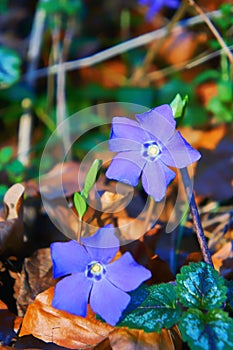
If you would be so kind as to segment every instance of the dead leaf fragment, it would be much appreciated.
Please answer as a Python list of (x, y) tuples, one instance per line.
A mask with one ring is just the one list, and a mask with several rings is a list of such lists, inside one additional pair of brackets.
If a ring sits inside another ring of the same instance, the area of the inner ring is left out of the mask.
[(52, 342), (58, 345), (70, 348), (71, 349), (77, 349), (89, 346), (89, 350), (95, 345), (99, 343), (105, 339), (113, 329), (113, 327), (105, 323), (100, 322), (89, 315), (85, 318), (73, 315), (64, 311), (57, 310), (51, 306), (54, 293), (54, 288), (52, 287), (38, 295), (33, 303), (29, 305), (23, 321), (22, 327), (20, 332), (20, 336), (32, 334), (35, 337), (47, 342)]
[(24, 245), (23, 238), (23, 202), (24, 186), (20, 184), (16, 184), (9, 188), (4, 197), (4, 219), (0, 221), (0, 257), (6, 258), (12, 255), (17, 256), (22, 254)]
[(50, 251), (50, 248), (43, 248), (36, 250), (29, 258), (25, 258), (20, 277), (17, 276), (15, 286), (15, 295), (17, 306), (19, 316), (24, 316), (27, 308), (28, 304), (32, 303), (38, 294), (47, 289), (55, 284), (55, 281), (52, 276), (52, 263)]
[(125, 328), (119, 328), (110, 333), (109, 337), (111, 346), (113, 350), (174, 350), (178, 350), (182, 348), (180, 336), (177, 329), (175, 328), (171, 330), (163, 329), (160, 334), (158, 333), (146, 333), (142, 330), (129, 329)]

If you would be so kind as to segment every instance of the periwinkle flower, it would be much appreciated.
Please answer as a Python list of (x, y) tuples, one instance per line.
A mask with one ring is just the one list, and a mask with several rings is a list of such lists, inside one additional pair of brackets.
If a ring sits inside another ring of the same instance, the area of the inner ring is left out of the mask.
[(147, 11), (146, 18), (149, 20), (151, 20), (156, 13), (160, 11), (160, 9), (164, 6), (176, 9), (177, 8), (178, 8), (180, 4), (180, 0), (138, 0), (138, 3), (141, 5), (145, 5), (149, 6), (148, 13)]
[(82, 245), (73, 240), (65, 243), (57, 242), (51, 244), (51, 252), (53, 264), (53, 272), (54, 278), (66, 276), (56, 284), (54, 297), (52, 304), (55, 308), (66, 311), (73, 314), (85, 317), (87, 312), (87, 306), (89, 302), (92, 310), (103, 318), (107, 322), (113, 326), (117, 323), (123, 311), (130, 302), (130, 296), (126, 293), (135, 289), (144, 281), (151, 277), (151, 272), (142, 266), (137, 264), (129, 252), (124, 253), (118, 260), (111, 262), (119, 248), (119, 241), (114, 232), (114, 228), (111, 224), (99, 229), (94, 235), (87, 238), (82, 238)]
[(113, 159), (106, 173), (107, 178), (123, 182), (136, 187), (141, 176), (143, 187), (147, 194), (151, 195), (156, 202), (162, 200), (166, 193), (167, 185), (174, 179), (175, 174), (168, 166), (179, 168), (183, 168), (196, 161), (201, 157), (200, 153), (189, 144), (175, 128), (176, 124), (170, 105), (162, 105), (136, 116), (137, 121), (124, 117), (114, 117), (112, 123), (112, 128), (109, 143), (109, 147), (112, 152), (119, 152)]

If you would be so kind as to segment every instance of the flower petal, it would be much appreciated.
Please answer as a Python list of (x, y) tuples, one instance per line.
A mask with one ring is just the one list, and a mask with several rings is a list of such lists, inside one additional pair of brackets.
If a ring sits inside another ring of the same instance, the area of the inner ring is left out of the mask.
[(178, 130), (168, 142), (162, 150), (160, 159), (167, 165), (172, 166), (178, 168), (182, 168), (200, 159), (201, 155), (198, 151), (193, 148), (192, 147), (182, 136), (180, 132)]
[(112, 152), (131, 151), (139, 151), (140, 153), (142, 143), (140, 143), (136, 141), (128, 139), (118, 138), (113, 138), (108, 141), (109, 148)]
[(106, 278), (117, 287), (125, 291), (131, 291), (135, 289), (143, 282), (151, 277), (151, 272), (143, 266), (138, 264), (133, 258), (131, 254), (128, 252), (123, 254), (119, 259), (110, 264), (106, 266)]
[(116, 180), (122, 182), (123, 182), (132, 186), (136, 186), (138, 183), (140, 174), (145, 163), (145, 159), (141, 156), (140, 152), (134, 151), (129, 151), (127, 152), (121, 152), (114, 157), (106, 173), (107, 178)]
[(136, 118), (144, 129), (146, 131), (156, 137), (156, 138), (161, 144), (162, 145), (174, 134), (175, 130), (175, 126), (176, 124), (173, 116), (171, 107), (168, 105), (164, 105), (157, 107), (139, 115), (136, 115)]
[(126, 293), (116, 287), (112, 284), (105, 278), (100, 281), (93, 284), (93, 286), (90, 297), (90, 303), (92, 310), (99, 315), (108, 323), (114, 326), (118, 321), (122, 314), (122, 313), (129, 303), (130, 301), (130, 296)]
[(90, 292), (93, 282), (84, 275), (84, 273), (78, 273), (70, 276), (66, 277), (57, 283), (55, 289), (54, 297), (52, 302), (52, 306), (60, 310), (63, 310), (76, 315), (85, 317), (87, 312), (87, 306)]
[(101, 262), (105, 264), (112, 260), (113, 258), (116, 254), (119, 249), (119, 240), (116, 236), (114, 232), (115, 232), (114, 226), (109, 224), (99, 229), (95, 234), (91, 236), (86, 238), (82, 238), (81, 241), (85, 246), (90, 256), (92, 261), (96, 261)]
[(175, 8), (179, 7), (180, 3), (180, 1), (178, 0), (166, 0), (165, 3), (166, 6), (171, 8)]
[(137, 121), (124, 117), (114, 117), (112, 121), (112, 127), (110, 139), (121, 138), (128, 140), (132, 140), (141, 143), (145, 142), (148, 138), (148, 135), (138, 123)]
[(175, 173), (163, 164), (160, 160), (152, 162), (147, 162), (144, 168), (142, 175), (142, 184), (145, 191), (154, 198), (155, 201), (158, 201), (162, 200), (166, 193), (167, 187), (170, 182), (174, 179), (175, 175)]
[(51, 249), (51, 253), (53, 264), (53, 274), (54, 278), (56, 278), (70, 274), (74, 272), (81, 272), (85, 271), (86, 265), (90, 262), (90, 258), (87, 252), (84, 247), (77, 242), (73, 240), (68, 242), (58, 242), (52, 243), (50, 247)]

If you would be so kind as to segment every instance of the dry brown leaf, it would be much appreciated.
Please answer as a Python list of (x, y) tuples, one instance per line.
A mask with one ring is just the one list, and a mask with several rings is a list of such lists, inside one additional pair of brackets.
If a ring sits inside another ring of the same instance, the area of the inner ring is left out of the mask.
[(142, 330), (136, 330), (124, 328), (119, 328), (110, 333), (109, 337), (111, 346), (113, 350), (173, 350), (177, 350), (181, 349), (181, 340), (177, 329), (169, 330), (163, 329), (160, 334), (158, 333), (146, 333)]
[(215, 269), (219, 271), (222, 265), (223, 265), (223, 261), (229, 258), (232, 258), (233, 256), (232, 242), (228, 242), (224, 244), (221, 249), (220, 249), (215, 253), (213, 254), (212, 258)]
[(99, 65), (95, 67), (87, 67), (80, 69), (81, 77), (85, 80), (86, 84), (89, 81), (98, 83), (107, 88), (112, 88), (121, 86), (125, 81), (127, 72), (125, 64), (119, 60), (114, 60), (110, 61), (106, 61), (103, 65)]
[(222, 124), (207, 130), (193, 129), (188, 127), (184, 127), (180, 128), (180, 130), (184, 138), (189, 140), (193, 147), (198, 149), (203, 148), (210, 150), (214, 150), (222, 139), (226, 133), (226, 124)]
[(94, 319), (93, 315), (89, 315), (85, 318), (73, 315), (64, 311), (57, 310), (51, 306), (54, 293), (54, 288), (52, 287), (38, 295), (33, 303), (29, 305), (23, 321), (22, 327), (20, 332), (20, 336), (32, 334), (35, 337), (47, 342), (52, 342), (58, 345), (74, 349), (90, 346), (94, 346), (105, 339), (113, 329), (113, 327), (107, 324)]
[(67, 197), (72, 195), (75, 191), (79, 191), (78, 184), (78, 176), (80, 176), (79, 171), (79, 165), (77, 162), (73, 162), (69, 162), (61, 163), (57, 164), (54, 168), (45, 175), (40, 178), (40, 190), (43, 194), (48, 200), (53, 200), (62, 197)]
[(22, 254), (24, 245), (23, 236), (23, 202), (24, 186), (20, 184), (16, 184), (9, 188), (4, 197), (4, 220), (0, 221), (0, 257), (6, 258), (12, 255), (18, 256)]
[(171, 65), (178, 65), (185, 62), (190, 60), (193, 56), (202, 43), (206, 40), (206, 35), (203, 33), (198, 34), (189, 32), (182, 28), (178, 28), (171, 33), (165, 41), (159, 52), (160, 57), (164, 60)]
[(18, 312), (19, 317), (25, 314), (28, 304), (32, 303), (38, 294), (47, 289), (55, 284), (55, 281), (52, 276), (52, 262), (51, 257), (50, 248), (43, 248), (36, 250), (29, 258), (25, 258), (21, 273), (19, 278), (16, 278), (16, 282), (14, 287), (15, 291), (14, 295), (16, 300)]

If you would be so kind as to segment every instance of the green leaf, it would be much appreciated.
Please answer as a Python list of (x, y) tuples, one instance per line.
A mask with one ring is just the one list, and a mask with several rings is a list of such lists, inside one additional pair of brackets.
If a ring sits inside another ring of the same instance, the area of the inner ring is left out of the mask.
[(0, 200), (2, 201), (6, 192), (7, 192), (8, 188), (6, 185), (0, 185)]
[(24, 170), (24, 166), (23, 165), (19, 160), (16, 159), (14, 160), (8, 164), (6, 166), (6, 171), (12, 174), (13, 175), (20, 175), (22, 174)]
[(211, 80), (215, 81), (220, 78), (220, 72), (219, 72), (216, 70), (206, 70), (202, 72), (195, 77), (194, 80), (195, 85), (196, 85), (200, 84), (209, 80)]
[(209, 310), (213, 308), (221, 307), (226, 298), (227, 289), (224, 285), (224, 281), (223, 277), (219, 276), (217, 271), (212, 267), (210, 265), (203, 262), (197, 263), (191, 263), (187, 266), (183, 266), (181, 269), (181, 273), (177, 275), (176, 279), (177, 285), (177, 293), (180, 301), (184, 306), (189, 307), (194, 307), (199, 308), (205, 310)]
[(183, 340), (187, 342), (191, 350), (233, 350), (233, 321), (228, 315), (228, 314), (220, 309), (214, 309), (205, 314), (199, 310), (195, 309), (188, 309), (182, 316), (179, 326)]
[(80, 218), (82, 218), (85, 213), (87, 209), (87, 206), (86, 199), (82, 196), (83, 195), (77, 192), (75, 192), (74, 195), (74, 204), (76, 209), (78, 213)]
[(232, 100), (233, 86), (231, 81), (220, 81), (218, 84), (218, 95), (221, 102), (230, 103)]
[(173, 112), (174, 117), (177, 118), (181, 117), (184, 113), (185, 109), (186, 106), (188, 101), (188, 96), (186, 95), (183, 100), (180, 94), (177, 94), (170, 104), (171, 107)]
[(96, 182), (96, 178), (100, 167), (101, 167), (102, 161), (97, 159), (92, 163), (92, 164), (87, 173), (85, 182), (84, 187), (81, 193), (83, 197), (84, 196), (87, 200), (90, 191), (95, 183)]
[(8, 163), (10, 160), (12, 156), (13, 152), (12, 147), (10, 147), (6, 146), (8, 147), (3, 147), (0, 151), (0, 163), (3, 164)]
[(141, 305), (144, 300), (148, 297), (149, 293), (149, 288), (147, 285), (143, 284), (142, 284), (135, 290), (129, 293), (131, 298), (130, 302), (126, 309), (124, 311), (121, 317), (120, 322), (124, 321), (125, 317), (133, 311), (139, 306)]
[(40, 8), (41, 8), (47, 12), (49, 14), (57, 13), (58, 12), (65, 13), (69, 15), (73, 15), (78, 12), (77, 11), (81, 9), (82, 4), (80, 0), (42, 0), (40, 3)]
[(161, 284), (157, 285), (154, 285), (148, 288), (149, 296), (142, 303), (142, 304), (125, 317), (123, 321), (118, 325), (125, 326), (131, 328), (142, 329), (146, 332), (160, 332), (162, 328), (169, 328), (173, 326), (179, 320), (181, 313), (181, 307), (177, 303), (176, 291), (176, 287), (172, 284)]
[(232, 111), (225, 106), (224, 105), (220, 100), (218, 96), (211, 98), (207, 106), (207, 110), (213, 113), (213, 114), (216, 118), (218, 120), (221, 122), (230, 122), (233, 120)]
[(20, 68), (21, 60), (20, 58), (14, 51), (4, 47), (0, 47), (0, 58), (1, 56), (0, 65), (0, 88), (5, 88), (13, 84), (19, 79), (20, 73)]

